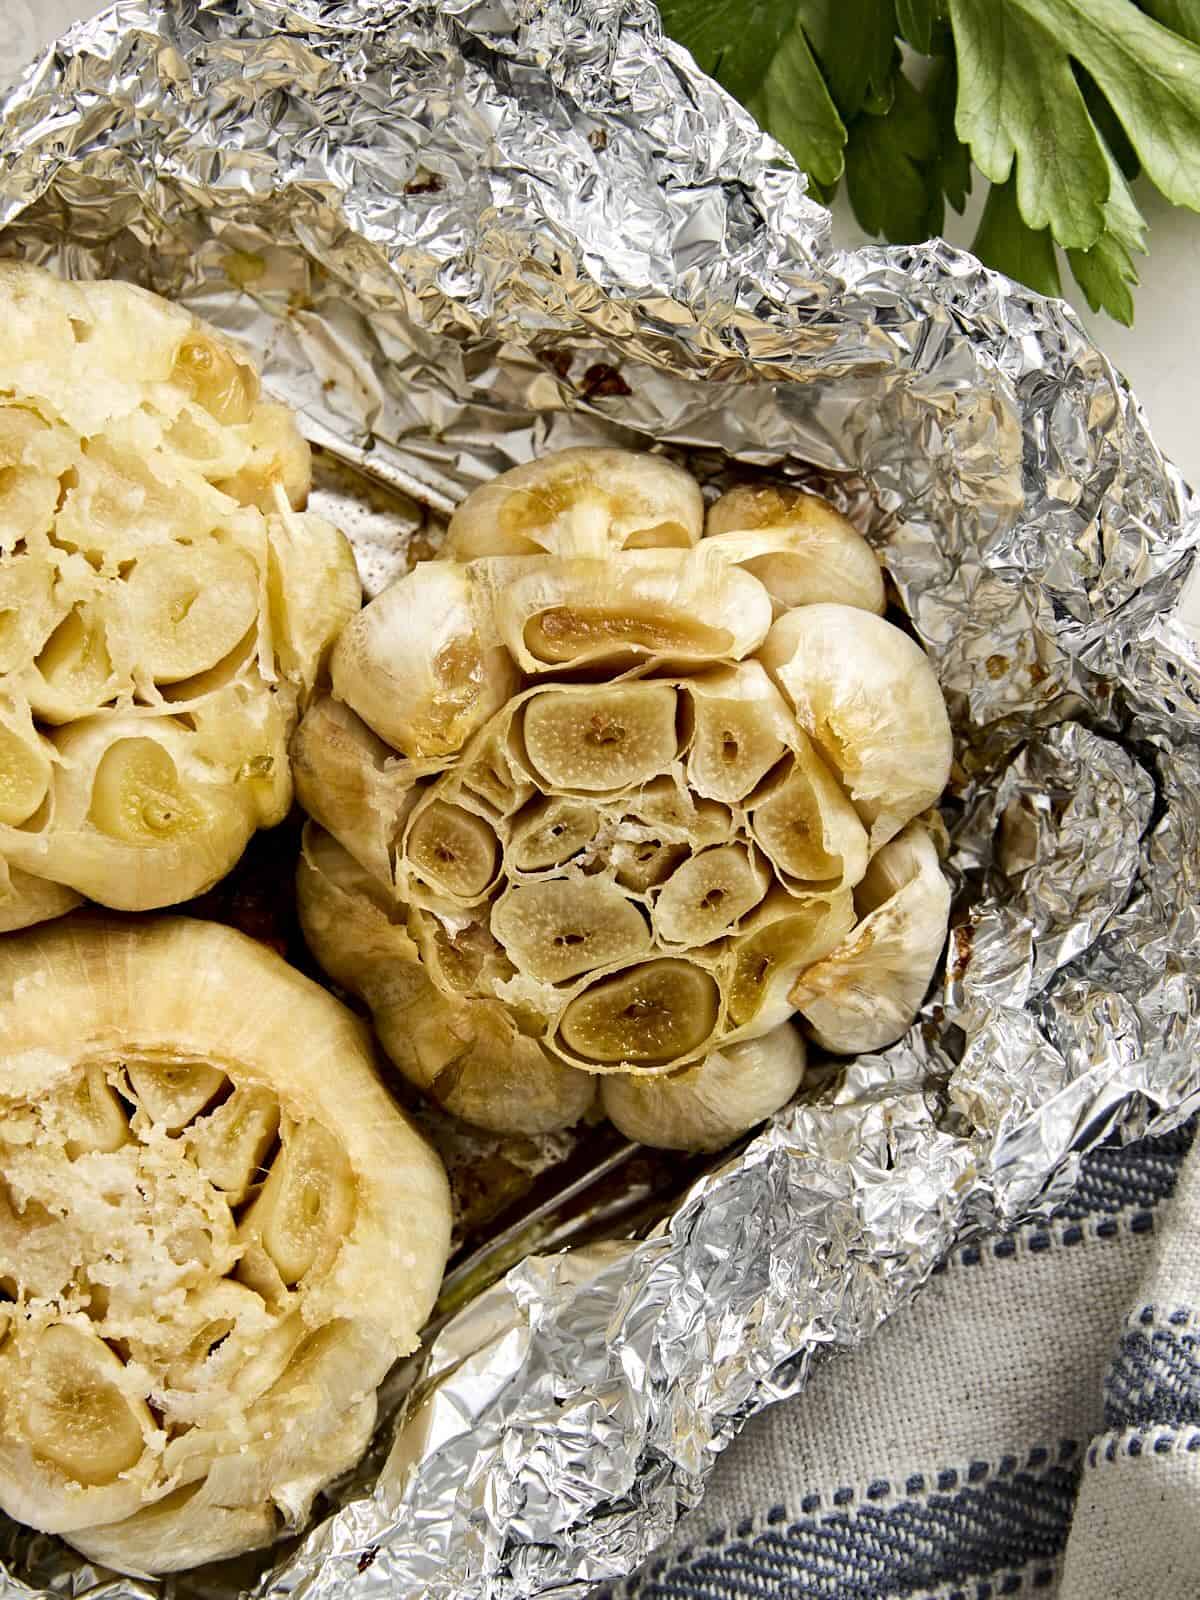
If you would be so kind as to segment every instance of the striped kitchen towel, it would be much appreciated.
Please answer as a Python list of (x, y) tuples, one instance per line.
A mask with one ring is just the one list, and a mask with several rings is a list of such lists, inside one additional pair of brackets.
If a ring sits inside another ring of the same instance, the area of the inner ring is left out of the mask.
[(716, 1466), (705, 1501), (680, 1524), (675, 1541), (611, 1594), (615, 1600), (810, 1600), (998, 1600), (1002, 1596), (1101, 1600), (1200, 1600), (1200, 1146), (1185, 1160), (1194, 1128), (1085, 1158), (1075, 1196), (1053, 1219), (960, 1247), (919, 1295), (863, 1348), (817, 1365), (806, 1393), (755, 1418)]

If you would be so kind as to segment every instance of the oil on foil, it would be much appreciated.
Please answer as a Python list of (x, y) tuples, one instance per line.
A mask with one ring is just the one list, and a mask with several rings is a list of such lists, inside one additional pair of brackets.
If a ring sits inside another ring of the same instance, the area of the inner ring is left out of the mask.
[(1199, 1105), (1200, 583), (1189, 581), (1200, 518), (1184, 484), (1155, 447), (1134, 399), (1067, 309), (1016, 286), (943, 243), (839, 253), (791, 162), (661, 31), (642, 0), (174, 0), (123, 0), (39, 61), (0, 107), (0, 249), (76, 275), (129, 277), (181, 300), (256, 349), (270, 390), (298, 407), (325, 463), (318, 502), (348, 527), (370, 591), (435, 544), (439, 519), (478, 480), (547, 448), (594, 440), (678, 451), (709, 482), (765, 471), (823, 485), (875, 540), (902, 606), (934, 659), (955, 720), (958, 760), (946, 806), (957, 895), (944, 977), (906, 1040), (853, 1066), (699, 1181), (649, 1236), (523, 1261), (441, 1329), (402, 1417), (304, 1535), (245, 1563), (151, 1585), (100, 1573), (52, 1539), (0, 1528), (3, 1595), (189, 1596), (567, 1596), (633, 1568), (700, 1494), (706, 1469), (752, 1411), (801, 1387), (820, 1352), (860, 1341), (914, 1291), (962, 1230), (1011, 1221), (1064, 1195), (1083, 1150), (1108, 1134), (1167, 1130)]

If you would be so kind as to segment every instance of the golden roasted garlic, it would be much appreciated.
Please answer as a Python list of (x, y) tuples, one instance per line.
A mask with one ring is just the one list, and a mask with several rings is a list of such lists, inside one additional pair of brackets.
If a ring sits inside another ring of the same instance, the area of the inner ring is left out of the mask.
[(124, 283), (61, 282), (39, 268), (0, 263), (0, 932), (62, 913), (83, 895), (118, 909), (148, 909), (178, 902), (206, 889), (231, 868), (255, 829), (280, 821), (291, 801), (287, 741), (338, 629), (358, 608), (360, 593), (350, 546), (330, 524), (303, 511), (311, 476), (308, 450), (287, 408), (260, 400), (257, 375), (238, 350), (179, 308)]
[(418, 566), (348, 624), (331, 656), (332, 695), (314, 701), (292, 745), (298, 796), (311, 814), (299, 874), (299, 907), (310, 946), (331, 976), (366, 999), (385, 1047), (402, 1071), (449, 1109), (495, 1131), (540, 1132), (575, 1122), (596, 1100), (630, 1137), (679, 1148), (717, 1148), (791, 1098), (805, 1069), (795, 1012), (824, 1047), (852, 1051), (891, 1042), (913, 1020), (945, 936), (948, 895), (924, 813), (948, 779), (952, 736), (936, 676), (918, 645), (882, 617), (883, 583), (871, 546), (828, 503), (793, 491), (733, 490), (710, 509), (705, 533), (698, 486), (663, 459), (610, 450), (573, 450), (517, 469), (474, 491), (452, 519), (444, 558)]
[(136, 1575), (179, 1570), (266, 1544), (303, 1522), (316, 1492), (359, 1458), (374, 1428), (377, 1388), (395, 1359), (412, 1351), (439, 1287), (451, 1234), (448, 1186), (440, 1164), (376, 1079), (365, 1029), (342, 1005), (263, 947), (225, 927), (179, 918), (122, 925), (72, 918), (0, 942), (0, 1508), (18, 1520), (63, 1537), (91, 1559)]

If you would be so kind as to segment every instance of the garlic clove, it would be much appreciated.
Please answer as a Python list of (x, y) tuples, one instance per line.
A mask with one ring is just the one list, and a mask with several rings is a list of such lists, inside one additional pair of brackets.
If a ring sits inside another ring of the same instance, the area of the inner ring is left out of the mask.
[(847, 1054), (882, 1049), (900, 1037), (912, 1023), (923, 1000), (946, 939), (951, 895), (931, 832), (922, 821), (912, 822), (871, 860), (855, 898), (862, 920), (822, 959), (799, 975), (790, 992), (791, 1002), (809, 1024), (814, 1040), (830, 1051)]
[(729, 1022), (735, 1028), (748, 1034), (766, 1032), (788, 1019), (795, 1009), (788, 994), (797, 976), (825, 956), (849, 933), (855, 922), (854, 900), (848, 889), (822, 896), (793, 897), (776, 889), (750, 917), (732, 946), (731, 972), (727, 984)]
[(949, 777), (954, 742), (943, 697), (931, 664), (919, 646), (899, 629), (867, 612), (843, 605), (817, 604), (789, 612), (774, 624), (759, 656), (794, 707), (801, 724), (846, 791), (870, 833), (871, 854), (940, 797)]
[(257, 621), (259, 601), (259, 574), (253, 559), (242, 550), (211, 540), (186, 546), (169, 544), (152, 547), (138, 557), (124, 584), (121, 599), (125, 625), (135, 641), (139, 667), (150, 680), (171, 684), (208, 670), (232, 651)]
[(341, 633), (330, 658), (334, 693), (397, 751), (415, 760), (454, 754), (517, 688), (516, 670), (493, 631), (489, 595), (468, 570), (443, 562), (424, 562), (368, 604)]
[(549, 879), (512, 887), (496, 902), (491, 917), (491, 928), (517, 967), (542, 982), (559, 983), (596, 968), (643, 957), (651, 951), (651, 933), (643, 913), (616, 885), (601, 878), (578, 877)]
[(854, 886), (867, 868), (867, 833), (849, 801), (807, 739), (797, 731), (792, 736), (793, 751), (789, 760), (747, 801), (750, 830), (785, 882), (802, 892), (821, 892)]
[(627, 1138), (661, 1148), (697, 1151), (719, 1150), (787, 1103), (794, 1096), (805, 1072), (805, 1045), (797, 1029), (787, 1022), (760, 1037), (732, 1042), (677, 1073), (656, 1076), (612, 1075), (601, 1078), (601, 1100), (605, 1113)]
[(475, 489), (456, 511), (447, 530), (446, 553), (459, 562), (500, 555), (554, 554), (605, 557), (611, 550), (692, 545), (700, 538), (704, 509), (698, 486), (688, 473), (662, 457), (646, 453), (585, 447), (564, 450), (516, 467)]
[(822, 497), (788, 488), (739, 486), (720, 497), (707, 512), (706, 538), (718, 540), (742, 567), (760, 580), (773, 598), (777, 616), (794, 608), (819, 603), (840, 603), (881, 615), (885, 604), (882, 574), (873, 549), (848, 520)]
[(744, 844), (728, 844), (711, 848), (690, 856), (666, 880), (655, 899), (653, 915), (654, 931), (660, 943), (699, 947), (725, 935), (762, 901), (771, 879), (764, 865)]
[(586, 793), (612, 792), (653, 779), (673, 762), (678, 751), (677, 692), (671, 684), (639, 682), (608, 687), (558, 685), (540, 690), (525, 701), (521, 725), (526, 758), (544, 786)]
[(729, 803), (743, 800), (785, 753), (789, 740), (794, 740), (795, 720), (787, 704), (758, 661), (748, 660), (733, 668), (706, 673), (687, 679), (686, 690), (691, 707), (692, 731), (687, 764), (688, 783), (697, 795)]
[(771, 621), (771, 600), (759, 581), (726, 560), (719, 550), (702, 545), (690, 550), (645, 550), (629, 552), (619, 561), (577, 558), (480, 562), (470, 570), (484, 574), (496, 593), (495, 614), (503, 642), (524, 673), (538, 674), (584, 664), (603, 663), (615, 671), (649, 660), (691, 666), (743, 659), (763, 642)]
[(661, 1066), (683, 1061), (699, 1052), (715, 1031), (722, 1006), (719, 988), (712, 975), (690, 962), (669, 957), (645, 962), (597, 980), (573, 999), (563, 1013), (557, 1032), (557, 1045), (576, 1060), (596, 1067), (627, 1071), (636, 1068)]

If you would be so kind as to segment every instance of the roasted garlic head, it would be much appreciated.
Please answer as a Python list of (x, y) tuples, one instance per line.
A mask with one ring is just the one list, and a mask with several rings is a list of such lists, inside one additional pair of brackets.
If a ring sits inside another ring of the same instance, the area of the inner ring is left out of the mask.
[(328, 522), (302, 511), (310, 481), (309, 451), (286, 408), (260, 400), (258, 376), (241, 352), (181, 309), (124, 283), (61, 282), (39, 268), (0, 263), (0, 932), (57, 915), (84, 895), (116, 909), (158, 908), (199, 894), (229, 870), (256, 829), (280, 821), (291, 801), (287, 741), (336, 633), (359, 606), (360, 592), (350, 546)]
[(138, 1575), (178, 1570), (263, 1545), (303, 1522), (316, 1491), (359, 1458), (373, 1429), (378, 1385), (395, 1359), (413, 1350), (438, 1288), (450, 1240), (449, 1190), (440, 1164), (376, 1079), (364, 1027), (333, 998), (256, 943), (225, 927), (179, 918), (125, 925), (73, 919), (0, 941), (0, 1503), (13, 1518), (63, 1537), (93, 1560)]
[(576, 1121), (594, 1101), (630, 1136), (671, 1147), (716, 1148), (791, 1098), (806, 1066), (795, 1014), (827, 1049), (857, 1051), (891, 1042), (914, 1017), (944, 940), (949, 899), (925, 813), (948, 781), (952, 736), (936, 676), (918, 645), (882, 617), (883, 585), (872, 548), (828, 503), (795, 492), (735, 490), (711, 507), (703, 533), (699, 489), (674, 465), (630, 452), (573, 450), (514, 470), (473, 493), (452, 519), (445, 558), (419, 566), (358, 615), (342, 633), (331, 658), (332, 693), (313, 702), (292, 744), (298, 794), (311, 816), (299, 873), (300, 912), (311, 947), (330, 975), (368, 1001), (384, 1046), (404, 1072), (450, 1110), (496, 1131), (540, 1132)]

